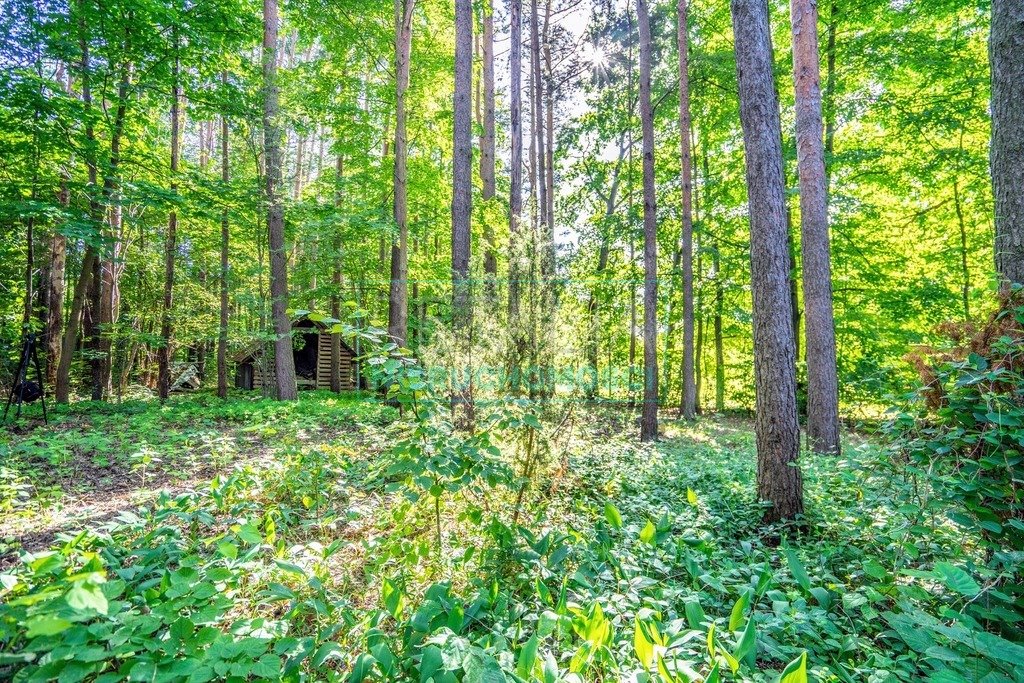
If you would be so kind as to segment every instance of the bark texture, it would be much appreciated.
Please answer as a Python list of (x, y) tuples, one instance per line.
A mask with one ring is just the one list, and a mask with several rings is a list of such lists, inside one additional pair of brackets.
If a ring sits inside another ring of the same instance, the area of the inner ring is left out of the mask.
[[(454, 332), (458, 344), (469, 346), (472, 321), (471, 283), (469, 279), (472, 161), (471, 119), (472, 115), (472, 0), (456, 0), (454, 95), (452, 232), (452, 311)], [(456, 423), (463, 428), (471, 428), (473, 419), (472, 400), (472, 385), (457, 388), (453, 401)]]
[(640, 65), (640, 85), (639, 89), (643, 155), (642, 162), (643, 173), (644, 259), (644, 292), (643, 296), (644, 314), (643, 332), (644, 378), (643, 402), (641, 418), (641, 440), (650, 442), (657, 438), (658, 424), (657, 417), (658, 403), (657, 336), (657, 221), (656, 217), (653, 110), (651, 100), (651, 78), (652, 56), (650, 20), (646, 0), (637, 0)]
[(799, 172), (804, 315), (805, 321), (807, 381), (807, 433), (809, 447), (817, 453), (838, 455), (840, 451), (840, 427), (838, 409), (838, 386), (827, 195), (822, 116), (822, 99), (818, 50), (816, 0), (791, 0), (796, 122), (797, 166)]
[[(334, 237), (334, 250), (332, 255), (333, 267), (332, 277), (331, 314), (335, 320), (341, 320), (341, 292), (343, 283), (341, 258), (342, 246), (340, 234)], [(330, 383), (332, 392), (339, 394), (342, 390), (342, 380), (340, 368), (341, 350), (341, 336), (337, 334), (331, 336), (331, 372)], [(340, 210), (342, 203), (342, 180), (344, 172), (344, 165), (343, 156), (339, 154), (336, 160), (336, 174), (335, 207)], [(358, 389), (358, 377), (355, 385)]]
[[(55, 398), (58, 403), (68, 403), (70, 396), (70, 373), (73, 355), (77, 344), (79, 331), (83, 322), (86, 298), (91, 288), (97, 255), (96, 247), (89, 243), (85, 249), (80, 272), (72, 296), (72, 303), (67, 326), (64, 336), (56, 375)], [(96, 154), (96, 138), (92, 114), (93, 103), (91, 92), (91, 54), (86, 36), (84, 1), (78, 3), (80, 14), (79, 20), (80, 76), (81, 97), (85, 114), (85, 135), (87, 143), (84, 153), (87, 170), (87, 194), (90, 198), (89, 205), (89, 216), (94, 223), (98, 223), (100, 208), (96, 196), (98, 173)]]
[(765, 522), (772, 522), (802, 514), (802, 480), (799, 468), (795, 466), (799, 452), (799, 430), (796, 401), (795, 340), (788, 283), (789, 263), (779, 107), (774, 84), (767, 0), (732, 0), (731, 9), (734, 32), (741, 120), (743, 130), (750, 220), (756, 414), (755, 425), (758, 460), (757, 482), (758, 498), (772, 504), (765, 512)]
[(683, 360), (682, 375), (683, 393), (681, 413), (684, 419), (691, 420), (696, 416), (696, 389), (694, 359), (693, 233), (692, 170), (692, 157), (690, 148), (691, 126), (690, 101), (688, 70), (688, 35), (687, 0), (678, 0), (677, 10), (678, 22), (677, 28), (679, 61), (679, 117), (681, 160), (682, 221), (681, 259), (683, 286)]
[(990, 159), (995, 207), (995, 253), (997, 270), (1004, 283), (1024, 284), (1024, 4), (1017, 0), (993, 0), (990, 39), (992, 137)]
[[(229, 313), (229, 241), (230, 237), (228, 208), (222, 209), (221, 226), (220, 265), (220, 315), (218, 335), (217, 358), (217, 392), (219, 397), (223, 399), (227, 398), (228, 388), (227, 357), (227, 348)], [(226, 189), (230, 179), (229, 138), (229, 126), (226, 116), (221, 116), (221, 179)], [(227, 84), (227, 74), (225, 71), (222, 75), (222, 83)]]
[[(483, 103), (482, 132), (480, 142), (480, 175), (482, 186), (482, 199), (486, 202), (494, 199), (496, 192), (495, 147), (495, 103), (494, 58), (494, 10), (490, 0), (484, 0), (483, 5), (482, 30), (482, 71)], [(489, 222), (485, 222), (483, 231), (485, 244), (484, 263), (484, 272), (488, 280), (489, 295), (494, 296), (494, 280), (497, 274), (497, 259), (494, 230)]]
[(392, 340), (400, 346), (406, 345), (408, 326), (408, 239), (407, 176), (407, 121), (405, 101), (409, 85), (412, 36), (412, 19), (416, 0), (395, 0), (396, 100), (396, 122), (394, 146), (395, 156), (393, 171), (393, 187), (394, 191), (393, 216), (399, 233), (397, 241), (392, 242), (391, 253), (390, 284), (388, 314), (388, 331)]
[(519, 281), (519, 270), (516, 252), (520, 218), (522, 211), (522, 173), (523, 153), (521, 84), (522, 66), (522, 0), (510, 0), (510, 133), (511, 141), (510, 164), (510, 207), (509, 220), (510, 234), (509, 257), (509, 326), (515, 334), (519, 309), (520, 290)]
[[(172, 208), (169, 214), (167, 230), (165, 238), (165, 259), (163, 300), (161, 322), (161, 335), (163, 343), (158, 352), (158, 396), (162, 401), (168, 398), (171, 381), (169, 363), (171, 357), (173, 292), (176, 244), (177, 220), (177, 212)], [(177, 189), (176, 177), (179, 164), (180, 136), (180, 112), (181, 98), (179, 82), (179, 63), (176, 44), (176, 52), (174, 60), (172, 78), (171, 137), (171, 158), (170, 162), (171, 180), (170, 188), (172, 193)]]
[(297, 391), (290, 323), (288, 315), (287, 254), (284, 238), (284, 211), (281, 195), (282, 176), (281, 161), (281, 134), (278, 122), (277, 54), (278, 14), (277, 0), (264, 0), (263, 71), (263, 100), (264, 153), (266, 166), (265, 188), (266, 192), (268, 241), (270, 256), (270, 288), (272, 323), (274, 331), (274, 364), (276, 380), (276, 399), (281, 400), (297, 400)]

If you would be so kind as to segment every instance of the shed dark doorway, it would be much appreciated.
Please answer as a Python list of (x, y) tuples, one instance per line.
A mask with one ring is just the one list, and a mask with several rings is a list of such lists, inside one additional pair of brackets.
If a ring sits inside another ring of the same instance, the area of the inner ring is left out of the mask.
[(307, 380), (314, 387), (316, 383), (318, 340), (318, 331), (314, 329), (308, 329), (302, 328), (301, 334), (297, 334), (293, 342), (294, 346), (294, 352), (295, 368), (297, 377), (303, 380)]

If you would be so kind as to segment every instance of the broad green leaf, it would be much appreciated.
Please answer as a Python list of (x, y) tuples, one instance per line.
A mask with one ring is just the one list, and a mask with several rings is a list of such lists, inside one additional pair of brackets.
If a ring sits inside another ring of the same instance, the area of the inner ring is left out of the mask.
[(790, 570), (795, 580), (805, 591), (809, 591), (811, 584), (809, 577), (804, 566), (796, 554), (792, 549), (786, 548), (785, 553)]
[(607, 521), (612, 528), (617, 530), (622, 528), (623, 524), (622, 518), (617, 508), (611, 502), (606, 502), (604, 510), (604, 514)]
[(935, 571), (944, 584), (949, 588), (959, 593), (968, 597), (974, 597), (980, 592), (981, 588), (973, 578), (964, 570), (956, 566), (946, 562), (940, 562), (935, 564)]
[(376, 661), (374, 657), (368, 653), (363, 653), (358, 657), (350, 675), (348, 679), (348, 683), (361, 683), (371, 675)]
[(654, 656), (654, 644), (648, 640), (641, 625), (639, 618), (634, 619), (634, 647), (636, 655), (642, 666), (645, 671), (649, 671), (652, 665)]
[(27, 628), (26, 637), (33, 638), (40, 636), (46, 636), (55, 635), (64, 631), (74, 625), (71, 621), (53, 616), (47, 615), (42, 615), (30, 619), (24, 623)]
[(74, 584), (65, 596), (65, 600), (70, 607), (78, 611), (91, 609), (101, 614), (107, 614), (108, 602), (100, 586), (94, 583), (82, 581)]
[(642, 530), (639, 537), (642, 542), (652, 545), (655, 545), (656, 528), (652, 521), (648, 519), (647, 523)]
[(805, 650), (799, 657), (788, 664), (781, 674), (778, 683), (808, 683), (807, 668), (807, 654)]
[(736, 659), (742, 661), (749, 655), (754, 653), (756, 642), (756, 631), (753, 614), (747, 621), (746, 625), (733, 654)]
[(729, 623), (729, 631), (737, 631), (744, 622), (744, 613), (750, 601), (750, 589), (745, 589), (737, 601), (735, 602), (731, 612)]
[(539, 642), (537, 634), (534, 634), (526, 643), (520, 651), (516, 666), (516, 672), (519, 677), (525, 680), (530, 680), (537, 658), (537, 654)]

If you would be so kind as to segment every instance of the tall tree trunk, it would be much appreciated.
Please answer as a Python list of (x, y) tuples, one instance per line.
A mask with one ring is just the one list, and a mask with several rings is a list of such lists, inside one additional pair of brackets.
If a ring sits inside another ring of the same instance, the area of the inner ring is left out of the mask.
[(997, 270), (1005, 288), (1009, 283), (1024, 284), (1024, 143), (1024, 21), (1024, 5), (1018, 0), (993, 0), (989, 50), (991, 67), (992, 93), (991, 97), (992, 133), (990, 162), (995, 206), (995, 256)]
[[(61, 338), (64, 316), (65, 282), (67, 239), (58, 229), (53, 229), (49, 241), (47, 275), (45, 282), (47, 310), (44, 336), (46, 341), (46, 381), (51, 387), (55, 386), (61, 350)], [(62, 173), (61, 187), (58, 196), (58, 203), (66, 209), (70, 204), (70, 191), (68, 178)]]
[[(220, 398), (226, 399), (228, 391), (227, 348), (229, 313), (229, 213), (226, 206), (222, 211), (221, 222), (220, 266), (220, 316), (218, 334), (217, 361), (217, 393)], [(221, 115), (221, 179), (226, 193), (230, 178), (229, 135), (229, 127), (226, 115)], [(229, 78), (226, 70), (222, 75), (222, 84), (226, 87)]]
[(681, 414), (684, 419), (691, 420), (696, 416), (696, 390), (694, 360), (694, 310), (693, 287), (693, 229), (692, 206), (692, 157), (690, 149), (691, 125), (688, 67), (688, 37), (687, 0), (678, 0), (677, 8), (678, 18), (677, 23), (679, 74), (679, 93), (680, 97), (679, 114), (681, 160), (682, 214), (682, 250), (681, 257), (683, 273), (683, 368), (682, 372), (683, 396)]
[(278, 20), (278, 0), (264, 0), (263, 71), (263, 120), (266, 167), (265, 188), (266, 193), (268, 244), (270, 255), (270, 288), (272, 321), (274, 330), (274, 364), (276, 379), (275, 395), (278, 400), (297, 400), (297, 390), (291, 334), (291, 326), (288, 314), (287, 253), (284, 236), (284, 209), (281, 196), (282, 175), (281, 162), (281, 136), (278, 119), (277, 50)]
[[(483, 0), (482, 35), (482, 75), (483, 97), (482, 133), (480, 141), (480, 174), (482, 185), (482, 198), (485, 203), (494, 199), (496, 192), (495, 149), (495, 125), (494, 26), (494, 11), (490, 0)], [(493, 226), (485, 220), (483, 228), (485, 245), (484, 262), (484, 271), (487, 282), (488, 296), (493, 298), (495, 294), (495, 280), (497, 273), (497, 257), (494, 230)]]
[(818, 453), (840, 454), (840, 427), (838, 409), (838, 387), (825, 164), (822, 131), (822, 103), (818, 49), (816, 0), (791, 0), (796, 120), (797, 158), (800, 188), (801, 233), (807, 376), (807, 433), (810, 448)]
[(955, 211), (958, 219), (962, 284), (961, 292), (965, 323), (971, 320), (970, 308), (970, 294), (971, 284), (968, 258), (969, 254), (968, 247), (968, 235), (959, 188), (959, 182), (955, 174), (952, 185), (953, 191)]
[(305, 144), (305, 136), (296, 131), (296, 160), (295, 173), (293, 187), (293, 200), (297, 201), (301, 198), (301, 194), (303, 187), (303, 171)]
[[(133, 67), (126, 57), (121, 64), (116, 107), (111, 134), (109, 163), (104, 176), (103, 189), (103, 200), (106, 207), (106, 240), (109, 251), (106, 258), (98, 258), (97, 265), (99, 279), (93, 284), (95, 293), (93, 313), (94, 319), (94, 348), (97, 353), (92, 362), (93, 381), (92, 400), (103, 400), (110, 385), (112, 369), (112, 342), (113, 328), (118, 313), (120, 266), (118, 262), (122, 246), (122, 212), (120, 198), (120, 176), (121, 144), (124, 131)], [(130, 48), (130, 24), (125, 33), (123, 47), (126, 54)]]
[[(455, 0), (456, 22), (454, 90), (452, 239), (452, 311), (454, 331), (459, 344), (470, 344), (472, 319), (471, 284), (469, 279), (471, 206), (471, 179), (472, 156), (471, 124), (472, 110), (471, 102), (472, 86), (472, 0)], [(471, 428), (473, 420), (472, 383), (465, 387), (460, 387), (453, 399), (456, 421), (462, 428)]]
[(545, 165), (546, 173), (545, 182), (547, 202), (546, 214), (547, 218), (547, 231), (549, 270), (554, 274), (556, 251), (554, 227), (554, 79), (553, 61), (551, 54), (551, 41), (550, 30), (552, 11), (552, 0), (547, 0), (545, 7), (545, 16), (542, 35), (542, 46), (544, 61), (546, 68), (546, 77), (541, 80), (545, 85), (545, 92), (546, 100), (545, 107), (546, 115), (545, 119), (546, 131)]
[[(533, 117), (532, 126), (535, 154), (535, 165), (534, 180), (540, 224), (545, 229), (541, 232), (546, 235), (548, 222), (547, 215), (548, 202), (547, 197), (545, 132), (544, 117), (543, 86), (540, 53), (539, 9), (537, 0), (531, 0), (531, 18), (530, 22), (531, 38), (531, 65), (532, 89), (531, 93)], [(544, 242), (545, 256), (542, 260), (542, 275), (545, 280), (551, 275), (549, 260), (546, 255), (548, 247), (546, 238)]]
[[(55, 395), (57, 403), (68, 403), (70, 396), (70, 371), (73, 357), (82, 323), (87, 295), (92, 288), (97, 252), (93, 242), (86, 245), (81, 266), (81, 270), (72, 295), (72, 303), (66, 331), (64, 335), (56, 377)], [(78, 6), (79, 12), (78, 26), (79, 30), (81, 96), (84, 110), (84, 125), (86, 141), (84, 156), (87, 169), (87, 194), (89, 198), (89, 214), (93, 224), (98, 224), (100, 207), (97, 195), (98, 173), (96, 153), (97, 144), (92, 115), (91, 76), (90, 51), (86, 33), (85, 0), (79, 0)]]
[(755, 426), (758, 457), (757, 485), (759, 499), (770, 503), (764, 518), (768, 523), (793, 517), (803, 512), (801, 472), (796, 465), (800, 444), (796, 401), (795, 338), (790, 309), (785, 196), (781, 146), (781, 123), (772, 69), (773, 65), (767, 0), (731, 0), (731, 11), (734, 31), (741, 118), (744, 140), (750, 223), (756, 411)]
[(713, 268), (715, 272), (715, 311), (713, 320), (715, 356), (715, 410), (720, 413), (724, 411), (725, 381), (723, 330), (724, 288), (722, 280), (720, 250), (721, 240), (716, 239), (713, 254)]
[[(341, 292), (343, 284), (341, 262), (341, 255), (342, 245), (340, 231), (334, 237), (332, 258), (333, 264), (331, 306), (331, 315), (336, 320), (341, 320)], [(339, 394), (342, 390), (342, 381), (340, 369), (341, 351), (341, 334), (331, 334), (331, 369), (330, 386), (332, 392)], [(339, 154), (336, 161), (335, 196), (335, 209), (340, 210), (342, 203), (342, 181), (344, 169), (343, 155)]]
[(652, 53), (650, 23), (647, 0), (637, 0), (637, 8), (640, 60), (640, 108), (643, 143), (644, 247), (644, 388), (641, 421), (641, 441), (656, 441), (658, 428), (657, 413), (658, 407), (657, 334), (657, 222), (656, 213), (653, 112), (651, 100), (651, 85)]
[(408, 246), (407, 195), (407, 153), (405, 97), (409, 84), (412, 35), (412, 22), (415, 0), (395, 0), (396, 101), (395, 156), (393, 171), (394, 200), (393, 207), (393, 216), (399, 231), (398, 240), (391, 243), (390, 286), (388, 312), (388, 332), (393, 341), (400, 346), (406, 346), (408, 325)]
[(522, 187), (523, 153), (521, 76), (522, 72), (522, 0), (509, 0), (510, 16), (510, 135), (511, 139), (510, 172), (508, 271), (508, 325), (511, 339), (509, 376), (511, 377), (510, 390), (515, 393), (519, 391), (519, 366), (523, 353), (523, 336), (520, 330), (520, 300), (521, 296), (519, 254), (521, 237), (519, 229), (522, 211)]
[(605, 211), (604, 220), (601, 225), (601, 241), (599, 249), (598, 263), (588, 297), (588, 336), (587, 355), (589, 368), (594, 374), (594, 383), (587, 388), (588, 397), (593, 398), (598, 394), (598, 335), (599, 329), (598, 312), (598, 299), (602, 285), (601, 279), (607, 268), (611, 245), (610, 226), (618, 206), (618, 194), (622, 176), (621, 172), (626, 153), (625, 142), (625, 132), (620, 133), (617, 160), (612, 172), (612, 179), (608, 193), (605, 197)]
[[(168, 398), (171, 384), (170, 364), (173, 328), (172, 316), (177, 224), (177, 212), (173, 207), (169, 213), (165, 244), (165, 253), (163, 298), (161, 320), (161, 336), (163, 344), (158, 351), (158, 396), (162, 402)], [(181, 92), (179, 76), (180, 68), (178, 49), (178, 36), (175, 32), (175, 52), (172, 75), (171, 138), (171, 149), (170, 166), (171, 180), (170, 189), (172, 193), (176, 193), (180, 151), (181, 99)]]

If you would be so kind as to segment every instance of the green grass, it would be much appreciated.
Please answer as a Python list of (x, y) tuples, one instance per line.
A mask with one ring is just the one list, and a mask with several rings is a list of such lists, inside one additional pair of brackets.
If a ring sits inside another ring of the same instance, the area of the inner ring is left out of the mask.
[[(86, 463), (151, 494), (80, 528), (74, 519), (62, 519), (48, 550), (19, 554), (17, 537), (5, 539), (8, 561), (0, 579), (0, 676), (24, 680), (227, 680), (596, 681), (776, 680), (909, 681), (1024, 681), (1015, 666), (1024, 652), (1014, 625), (1013, 565), (1000, 570), (874, 442), (850, 436), (843, 460), (804, 456), (807, 518), (795, 526), (763, 529), (754, 493), (756, 461), (750, 424), (741, 419), (708, 417), (693, 426), (669, 421), (663, 442), (644, 447), (620, 427), (632, 422), (616, 412), (546, 416), (537, 430), (528, 423), (507, 421), (491, 430), (498, 462), (519, 473), (530, 429), (541, 463), (528, 480), (518, 527), (510, 525), (521, 478), (454, 484), (435, 499), (392, 465), (392, 448), (407, 441), (413, 424), (377, 401), (314, 393), (291, 405), (236, 397), (225, 403), (205, 395), (117, 405), (77, 404), (58, 413), (52, 426), (3, 437), (4, 478), (0, 482), (5, 527), (27, 529), (45, 508), (105, 493), (103, 476), (66, 490)], [(440, 550), (434, 532), (438, 512), (443, 532)]]

